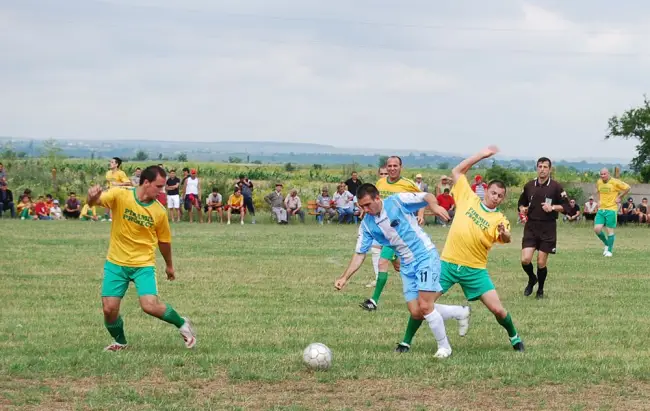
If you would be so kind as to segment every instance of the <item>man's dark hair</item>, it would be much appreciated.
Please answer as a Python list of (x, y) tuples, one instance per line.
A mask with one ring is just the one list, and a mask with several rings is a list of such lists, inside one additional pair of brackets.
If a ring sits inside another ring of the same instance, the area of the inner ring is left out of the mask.
[(122, 163), (122, 159), (121, 159), (118, 157), (114, 157), (112, 158), (117, 164), (118, 169), (120, 167)]
[(161, 167), (156, 165), (151, 166), (147, 167), (142, 171), (140, 178), (139, 185), (143, 185), (145, 181), (153, 182), (160, 176), (166, 179), (166, 174), (165, 170)]
[(49, 199), (53, 198), (51, 194), (46, 194), (46, 198), (51, 198)]
[(389, 159), (394, 158), (398, 159), (400, 166), (402, 166), (402, 161), (401, 157), (397, 156), (398, 155), (394, 155), (389, 157), (388, 157), (386, 161), (386, 165)]
[(212, 192), (218, 192), (218, 188), (217, 187), (213, 187), (212, 190)]
[(136, 167), (137, 168), (134, 170), (138, 171), (136, 170), (141, 170), (141, 168), (140, 167)]
[(449, 188), (445, 188), (444, 191), (444, 193), (449, 193), (450, 191), (450, 189)]
[(235, 186), (233, 193), (241, 192), (241, 189), (238, 185), (236, 188)]
[(375, 199), (379, 196), (379, 192), (377, 188), (372, 184), (368, 183), (363, 183), (358, 189), (356, 194), (357, 196), (358, 201), (368, 195), (373, 199)]
[(551, 160), (549, 158), (545, 157), (540, 157), (537, 161), (536, 165), (539, 165), (541, 163), (548, 162), (549, 166), (550, 169), (552, 165), (552, 164)]
[(503, 190), (507, 192), (506, 183), (505, 185), (504, 181), (497, 179), (493, 180), (491, 180), (488, 184), (487, 188), (489, 189), (492, 185), (496, 185), (498, 188), (502, 188)]
[(75, 195), (77, 194), (73, 191), (69, 192), (69, 194), (70, 196)]
[(647, 201), (647, 198), (645, 197), (641, 199), (643, 200), (642, 201), (644, 201), (644, 200)]
[(172, 169), (168, 171), (171, 172), (169, 173), (174, 172), (175, 174), (176, 170), (174, 169)]
[(245, 175), (244, 174), (240, 174), (239, 177), (240, 180), (245, 178)]
[(189, 173), (190, 172), (189, 168), (186, 167), (181, 170), (184, 172), (188, 172)]

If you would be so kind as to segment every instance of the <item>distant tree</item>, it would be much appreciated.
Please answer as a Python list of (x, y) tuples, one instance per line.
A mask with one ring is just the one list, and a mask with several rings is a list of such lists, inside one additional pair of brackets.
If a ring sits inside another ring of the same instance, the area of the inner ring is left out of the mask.
[(262, 161), (260, 160), (256, 160), (252, 161), (252, 164), (256, 164), (261, 165), (262, 163)]
[(450, 167), (448, 162), (443, 162), (438, 164), (438, 169), (441, 170), (448, 170)]
[(149, 155), (143, 150), (138, 150), (135, 155), (134, 160), (139, 161), (146, 161), (149, 157)]
[(43, 142), (42, 147), (42, 151), (45, 157), (52, 159), (59, 157), (63, 150), (59, 147), (58, 142), (54, 139), (48, 139)]
[(91, 153), (90, 159), (93, 160), (95, 159), (95, 153), (93, 150)]
[(313, 164), (312, 167), (315, 170), (322, 170), (323, 166), (320, 164)]
[(20, 159), (26, 158), (27, 157), (27, 153), (24, 151), (20, 151), (16, 153), (16, 157)]
[(228, 159), (228, 163), (241, 163), (243, 162), (242, 158), (238, 157), (236, 157), (230, 156)]
[(290, 162), (286, 162), (284, 166), (284, 170), (288, 172), (291, 172), (296, 170), (296, 167)]
[(162, 160), (163, 159), (163, 155), (164, 154), (160, 153), (158, 155), (158, 160)]
[(183, 153), (180, 153), (177, 157), (177, 161), (182, 162), (186, 162), (188, 161), (187, 154)]
[(388, 158), (388, 156), (380, 156), (378, 160), (378, 166), (381, 167), (386, 165)]
[(633, 170), (638, 173), (644, 183), (650, 182), (650, 102), (644, 94), (644, 103), (639, 107), (625, 111), (620, 117), (616, 115), (612, 116), (608, 121), (608, 132), (604, 139), (618, 138), (627, 139), (637, 139), (638, 141), (636, 148), (637, 155), (632, 160), (630, 165)]
[(485, 178), (488, 181), (496, 179), (501, 180), (509, 187), (515, 186), (519, 185), (520, 181), (520, 177), (518, 173), (514, 170), (508, 169), (501, 166), (495, 163), (493, 163), (492, 167), (487, 170)]

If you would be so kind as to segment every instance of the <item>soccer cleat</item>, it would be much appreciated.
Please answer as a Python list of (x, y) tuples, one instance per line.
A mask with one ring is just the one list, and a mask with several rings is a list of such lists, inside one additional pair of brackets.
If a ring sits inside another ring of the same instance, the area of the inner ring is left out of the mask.
[(514, 350), (520, 352), (524, 352), (524, 344), (522, 340), (517, 333), (515, 336), (510, 338), (510, 341), (512, 346)]
[(453, 351), (449, 348), (440, 347), (434, 355), (435, 358), (443, 359), (448, 357), (451, 356), (452, 352)]
[(114, 352), (124, 350), (128, 348), (128, 345), (126, 344), (122, 344), (115, 342), (109, 345), (110, 346), (105, 347), (103, 351), (108, 352)]
[(376, 285), (376, 281), (373, 281), (369, 283), (364, 287), (369, 288), (374, 288)]
[(186, 322), (178, 329), (185, 343), (186, 348), (191, 349), (196, 345), (196, 336), (190, 321), (187, 317), (182, 317)]
[(360, 307), (367, 311), (375, 311), (377, 308), (377, 306), (375, 302), (371, 299), (366, 299), (362, 304), (361, 302)]
[(402, 342), (400, 343), (399, 343), (395, 349), (395, 352), (402, 353), (406, 353), (410, 351), (410, 345)]
[(611, 257), (614, 255), (611, 252), (607, 251), (604, 254), (605, 257)]
[(603, 256), (606, 256), (609, 251), (609, 247), (607, 246), (604, 247)]
[(241, 225), (244, 225), (245, 224), (244, 221), (241, 221)]
[(529, 281), (524, 291), (524, 296), (529, 296), (531, 295), (533, 291), (533, 287), (537, 284), (537, 280), (533, 281), (529, 280)]
[(544, 297), (544, 291), (538, 289), (536, 295), (536, 299), (543, 299)]
[(469, 322), (471, 313), (471, 309), (470, 306), (466, 306), (462, 307), (465, 309), (465, 314), (463, 318), (458, 319), (458, 331), (459, 335), (464, 337), (467, 333), (469, 328)]

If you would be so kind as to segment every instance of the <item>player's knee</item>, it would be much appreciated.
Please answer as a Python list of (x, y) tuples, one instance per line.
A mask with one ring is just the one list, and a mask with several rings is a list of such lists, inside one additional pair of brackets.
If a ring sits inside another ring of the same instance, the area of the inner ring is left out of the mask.
[(379, 271), (382, 272), (387, 272), (388, 270), (389, 264), (388, 260), (386, 260), (382, 258), (379, 262)]
[(117, 306), (110, 304), (104, 304), (103, 307), (103, 312), (104, 316), (107, 321), (112, 322), (117, 319), (117, 318), (119, 314), (119, 306)]
[(527, 265), (531, 263), (532, 261), (532, 256), (522, 256), (521, 258), (521, 262), (523, 265)]
[(155, 301), (147, 300), (145, 301), (141, 301), (140, 304), (143, 311), (148, 314), (151, 315), (155, 316), (159, 310), (158, 309), (158, 303)]
[(418, 306), (420, 313), (421, 317), (428, 314), (432, 312), (434, 308), (434, 306), (433, 302), (429, 301), (419, 298), (418, 301)]
[(494, 306), (488, 307), (495, 317), (499, 319), (503, 319), (507, 316), (507, 312), (503, 306), (499, 304)]

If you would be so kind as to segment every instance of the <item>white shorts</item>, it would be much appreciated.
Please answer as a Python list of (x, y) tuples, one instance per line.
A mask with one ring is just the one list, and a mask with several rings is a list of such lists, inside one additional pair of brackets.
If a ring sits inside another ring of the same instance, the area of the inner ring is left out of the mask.
[(167, 195), (167, 205), (169, 209), (179, 209), (180, 207), (180, 196), (178, 195)]

